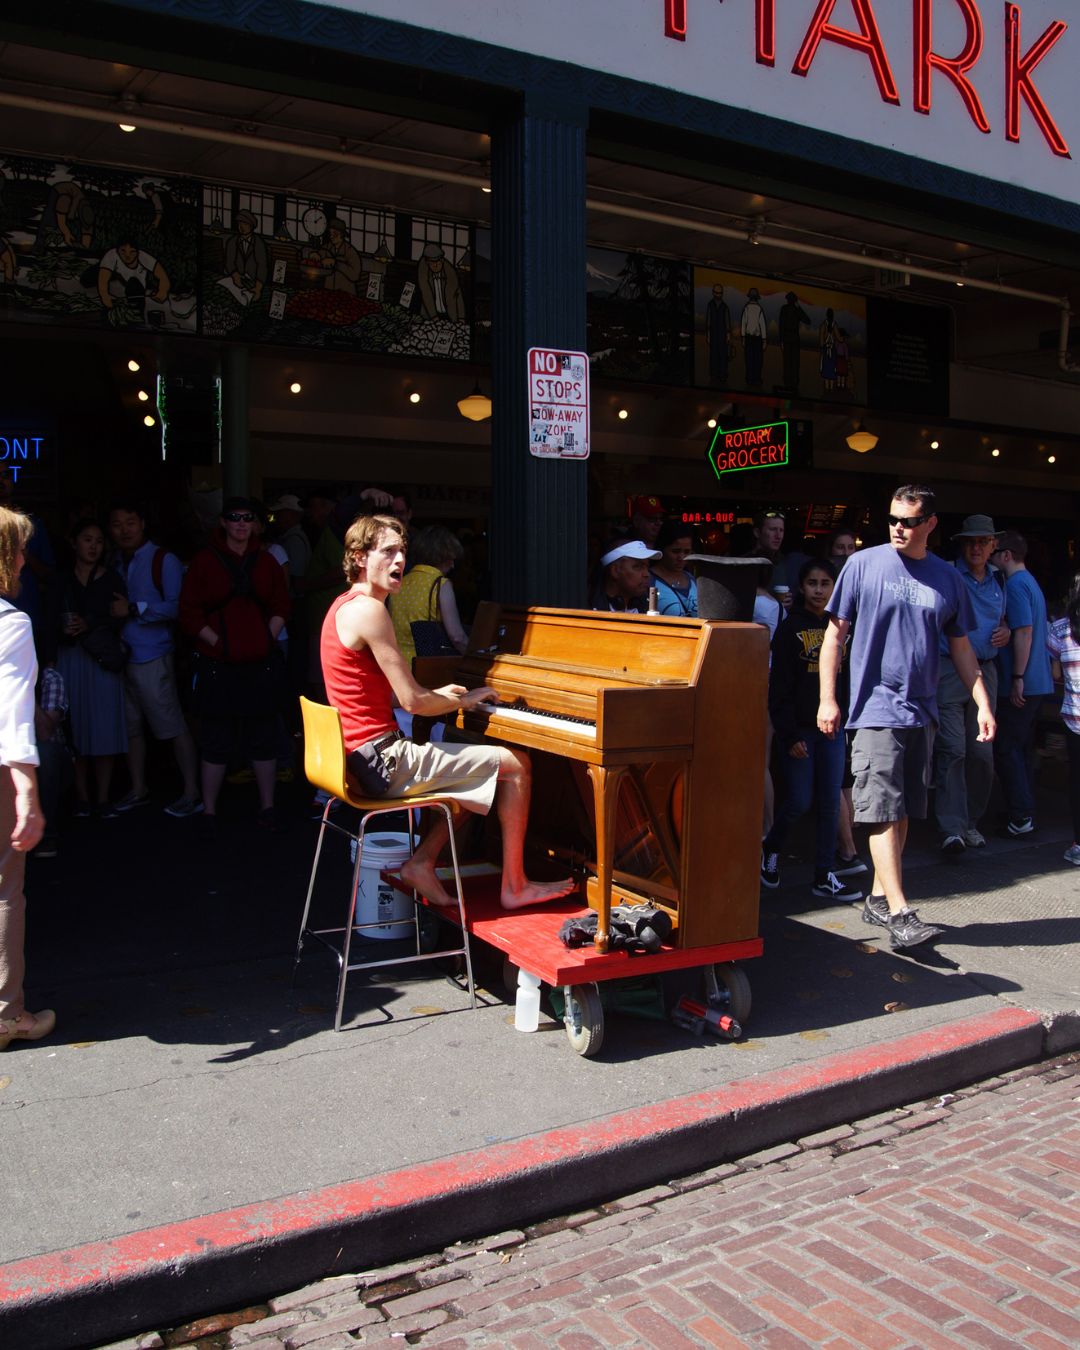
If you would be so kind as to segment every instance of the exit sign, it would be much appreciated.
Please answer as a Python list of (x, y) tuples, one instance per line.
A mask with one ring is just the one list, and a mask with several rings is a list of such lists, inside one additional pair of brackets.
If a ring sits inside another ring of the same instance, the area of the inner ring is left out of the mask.
[(728, 473), (771, 468), (787, 467), (790, 462), (789, 422), (782, 421), (755, 427), (730, 430), (717, 429), (708, 452), (708, 459), (718, 478)]

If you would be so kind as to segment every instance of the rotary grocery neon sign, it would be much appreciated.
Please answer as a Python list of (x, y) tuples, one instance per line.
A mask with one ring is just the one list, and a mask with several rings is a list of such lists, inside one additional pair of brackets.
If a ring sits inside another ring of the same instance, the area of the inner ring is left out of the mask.
[(786, 467), (789, 463), (789, 425), (787, 420), (755, 427), (724, 431), (718, 428), (708, 451), (709, 462), (718, 478), (727, 473), (754, 469)]
[[(993, 131), (977, 90), (969, 76), (983, 54), (985, 31), (978, 0), (944, 0), (959, 8), (967, 32), (961, 52), (949, 57), (933, 50), (935, 0), (911, 0), (913, 31), (913, 109), (926, 116), (931, 112), (934, 73), (951, 81), (974, 125), (986, 135)], [(1071, 158), (1068, 144), (1034, 83), (1035, 71), (1069, 28), (1065, 21), (1053, 20), (1025, 52), (1022, 34), (1022, 9), (1019, 3), (1006, 3), (1004, 21), (1005, 139), (1016, 144), (1021, 140), (1022, 108), (1026, 106), (1055, 155)], [(824, 41), (862, 54), (869, 61), (882, 101), (899, 106), (902, 101), (871, 0), (850, 0), (858, 30), (844, 28), (830, 22), (838, 0), (819, 0), (792, 66), (792, 73), (806, 78)], [(777, 44), (777, 0), (755, 0), (755, 58), (759, 65), (775, 67)], [(665, 36), (686, 42), (688, 29), (688, 0), (662, 0)]]

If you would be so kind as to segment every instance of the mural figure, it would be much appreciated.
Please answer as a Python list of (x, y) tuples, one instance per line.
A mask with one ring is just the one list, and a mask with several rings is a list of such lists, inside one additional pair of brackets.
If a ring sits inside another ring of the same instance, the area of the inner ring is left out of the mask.
[(227, 239), (224, 246), (224, 275), (218, 283), (244, 306), (260, 299), (270, 273), (269, 254), (265, 241), (255, 231), (259, 221), (251, 211), (241, 210), (235, 213), (234, 222), (236, 233)]
[(89, 249), (92, 243), (95, 213), (82, 188), (59, 170), (50, 183), (48, 196), (41, 217), (34, 248), (35, 253), (41, 253), (50, 248), (65, 245), (70, 248)]
[(825, 317), (820, 327), (819, 334), (820, 360), (819, 369), (826, 392), (832, 392), (835, 386), (837, 373), (836, 358), (836, 345), (838, 338), (838, 331), (832, 307), (826, 309)]
[(103, 255), (98, 265), (97, 288), (100, 301), (107, 311), (115, 311), (121, 316), (113, 322), (142, 322), (147, 296), (162, 304), (169, 294), (170, 280), (161, 263), (151, 255), (139, 249), (131, 238), (123, 238)]
[(333, 218), (328, 222), (326, 237), (319, 255), (320, 259), (330, 269), (324, 281), (324, 288), (355, 296), (363, 268), (361, 256), (349, 241), (347, 224), (337, 218)]
[(850, 368), (848, 337), (847, 331), (839, 327), (835, 347), (836, 387), (839, 390), (847, 391), (848, 387)]
[(167, 222), (173, 203), (170, 195), (163, 184), (147, 180), (141, 186), (142, 194), (150, 204), (153, 211), (153, 218), (147, 229), (153, 231), (161, 231)]
[(741, 317), (740, 325), (742, 337), (747, 388), (761, 387), (762, 382), (762, 370), (764, 354), (767, 343), (767, 323), (758, 287), (751, 287)]
[(421, 299), (422, 314), (425, 319), (439, 318), (459, 321), (465, 319), (465, 307), (457, 272), (453, 265), (447, 260), (441, 246), (430, 241), (424, 247), (418, 265), (418, 283)]
[(17, 268), (17, 261), (8, 239), (4, 236), (0, 236), (0, 282), (7, 287), (14, 284)]
[(811, 326), (811, 320), (799, 303), (796, 293), (788, 292), (778, 315), (779, 337), (783, 360), (783, 384), (786, 389), (797, 393), (799, 389), (801, 352), (801, 326)]
[(712, 289), (712, 298), (708, 301), (705, 311), (705, 340), (708, 351), (710, 383), (725, 386), (728, 380), (729, 360), (732, 353), (730, 308), (724, 300), (724, 287), (717, 283)]

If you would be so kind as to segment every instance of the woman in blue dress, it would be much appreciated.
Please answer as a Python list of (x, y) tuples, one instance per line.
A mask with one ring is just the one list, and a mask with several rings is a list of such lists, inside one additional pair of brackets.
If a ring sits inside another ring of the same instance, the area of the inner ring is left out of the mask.
[(76, 817), (91, 815), (90, 772), (92, 767), (97, 799), (96, 810), (105, 818), (116, 814), (108, 798), (116, 755), (127, 753), (127, 738), (122, 670), (106, 670), (84, 645), (87, 635), (99, 629), (111, 629), (118, 639), (126, 617), (112, 615), (113, 600), (125, 596), (125, 586), (120, 576), (102, 563), (106, 537), (97, 522), (85, 519), (76, 526), (72, 540), (75, 556), (72, 570), (60, 578), (61, 614), (60, 641), (57, 664), (68, 691), (70, 722), (75, 751)]
[(668, 519), (662, 526), (654, 546), (663, 556), (652, 565), (651, 574), (658, 593), (658, 610), (661, 615), (696, 618), (698, 614), (698, 601), (696, 580), (686, 569), (686, 559), (694, 550), (692, 528), (678, 521)]

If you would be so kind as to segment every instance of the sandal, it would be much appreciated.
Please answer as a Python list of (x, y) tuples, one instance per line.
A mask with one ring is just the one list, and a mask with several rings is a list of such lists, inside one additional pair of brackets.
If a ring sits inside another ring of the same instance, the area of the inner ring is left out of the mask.
[(56, 1015), (53, 1010), (47, 1009), (35, 1014), (25, 1011), (15, 1018), (0, 1020), (0, 1051), (5, 1050), (12, 1040), (20, 1040), (37, 1041), (47, 1036), (54, 1030), (56, 1023)]

